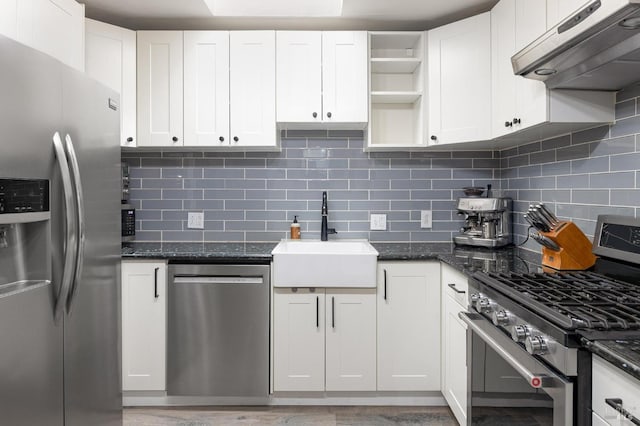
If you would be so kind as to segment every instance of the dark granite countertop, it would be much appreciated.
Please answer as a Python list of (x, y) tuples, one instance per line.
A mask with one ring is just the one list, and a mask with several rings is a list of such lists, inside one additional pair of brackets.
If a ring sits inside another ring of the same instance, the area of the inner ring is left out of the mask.
[(586, 347), (593, 353), (598, 355), (622, 370), (634, 377), (640, 380), (640, 335), (637, 339), (613, 340), (586, 341), (586, 339), (583, 341)]
[[(469, 275), (476, 271), (511, 272), (537, 272), (539, 268), (540, 254), (511, 246), (494, 250), (479, 248), (459, 248), (450, 243), (382, 243), (375, 242), (371, 243), (379, 253), (378, 260), (385, 261), (436, 260), (442, 261)], [(278, 243), (271, 243), (191, 243), (169, 242), (161, 243), (145, 242), (123, 243), (122, 259), (164, 259), (172, 263), (269, 263), (272, 258), (271, 252)]]

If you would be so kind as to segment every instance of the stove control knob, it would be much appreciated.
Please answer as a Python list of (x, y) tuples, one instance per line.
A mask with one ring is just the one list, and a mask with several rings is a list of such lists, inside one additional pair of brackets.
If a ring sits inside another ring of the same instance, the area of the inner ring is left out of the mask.
[(478, 312), (483, 313), (490, 313), (493, 309), (493, 303), (489, 300), (491, 299), (484, 297), (480, 297), (475, 303), (475, 307)]
[(503, 309), (499, 309), (499, 310), (494, 311), (492, 315), (492, 320), (493, 324), (497, 326), (501, 326), (505, 327), (509, 325), (512, 321), (512, 315), (507, 311)]
[(478, 293), (474, 293), (470, 295), (470, 297), (471, 303), (475, 305), (476, 301), (482, 296)]
[(525, 339), (531, 335), (531, 327), (527, 325), (522, 324), (516, 325), (512, 327), (511, 332), (512, 341), (519, 342), (521, 343), (525, 341)]
[(526, 338), (525, 343), (525, 348), (530, 354), (535, 355), (541, 355), (549, 353), (548, 343), (547, 339), (543, 336), (539, 335), (533, 335), (535, 336), (530, 336)]

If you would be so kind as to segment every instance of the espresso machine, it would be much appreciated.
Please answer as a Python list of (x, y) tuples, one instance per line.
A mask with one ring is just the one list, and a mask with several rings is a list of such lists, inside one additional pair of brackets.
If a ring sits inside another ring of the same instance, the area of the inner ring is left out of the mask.
[(457, 204), (458, 215), (465, 215), (465, 221), (464, 226), (460, 229), (460, 234), (453, 237), (454, 243), (458, 245), (478, 246), (483, 247), (494, 248), (504, 246), (512, 243), (512, 221), (511, 217), (512, 209), (512, 199), (505, 197), (487, 197), (472, 196), (459, 198)]

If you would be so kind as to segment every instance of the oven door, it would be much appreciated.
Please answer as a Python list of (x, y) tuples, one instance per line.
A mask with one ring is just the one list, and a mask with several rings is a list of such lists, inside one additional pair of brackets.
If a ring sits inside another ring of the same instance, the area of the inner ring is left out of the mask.
[[(462, 312), (458, 315), (468, 325), (467, 336), (468, 393), (467, 408), (467, 423), (471, 425), (481, 424), (520, 425), (546, 425), (561, 426), (573, 424), (573, 383), (563, 376), (559, 375), (529, 353), (486, 319), (479, 314)], [(515, 380), (506, 380), (499, 381), (504, 377)], [(502, 368), (494, 368), (501, 363)], [(503, 382), (503, 386), (495, 385)], [(496, 358), (499, 362), (491, 361)]]

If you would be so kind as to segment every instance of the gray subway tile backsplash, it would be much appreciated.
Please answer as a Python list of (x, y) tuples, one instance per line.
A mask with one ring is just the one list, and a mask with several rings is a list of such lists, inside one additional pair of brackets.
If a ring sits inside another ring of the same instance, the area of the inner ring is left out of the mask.
[[(363, 132), (355, 130), (290, 130), (283, 133), (282, 152), (204, 152), (123, 151), (122, 157), (131, 167), (131, 204), (137, 208), (137, 241), (276, 241), (287, 237), (293, 215), (298, 215), (304, 238), (319, 238), (321, 192), (327, 189), (329, 198), (329, 224), (340, 232), (331, 238), (364, 238), (380, 242), (415, 242), (450, 241), (463, 222), (455, 209), (455, 200), (462, 195), (461, 187), (491, 184), (496, 192), (514, 198), (515, 243), (523, 241), (528, 228), (522, 217), (531, 202), (546, 202), (561, 218), (574, 220), (588, 236), (594, 232), (597, 214), (640, 215), (640, 140), (636, 141), (640, 128), (638, 101), (640, 84), (618, 92), (615, 123), (499, 151), (411, 152), (364, 152)], [(188, 211), (200, 211), (205, 213), (205, 230), (187, 229)], [(372, 231), (368, 228), (371, 213), (387, 214), (387, 231)], [(420, 229), (420, 210), (433, 210), (433, 229)], [(536, 244), (526, 243), (528, 248), (539, 250)]]

